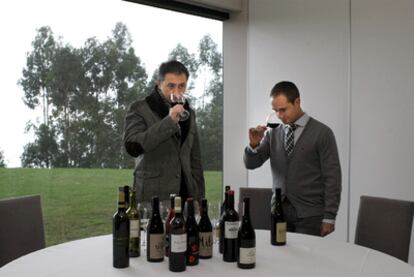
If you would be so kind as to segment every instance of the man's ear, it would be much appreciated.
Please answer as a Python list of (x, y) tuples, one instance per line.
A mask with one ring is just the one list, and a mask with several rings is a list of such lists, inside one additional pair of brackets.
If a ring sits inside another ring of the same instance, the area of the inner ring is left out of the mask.
[(301, 102), (300, 97), (299, 97), (297, 98), (296, 98), (294, 102), (295, 102), (295, 104), (299, 105), (299, 107)]
[(160, 84), (159, 80), (156, 80), (155, 82), (157, 86), (160, 86)]

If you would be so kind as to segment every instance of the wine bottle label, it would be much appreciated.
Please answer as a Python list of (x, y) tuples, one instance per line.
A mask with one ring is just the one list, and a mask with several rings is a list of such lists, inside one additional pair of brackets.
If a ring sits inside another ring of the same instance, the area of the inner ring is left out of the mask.
[(200, 232), (199, 234), (200, 240), (200, 244), (199, 255), (203, 257), (207, 257), (212, 256), (213, 240), (212, 232)]
[(150, 249), (150, 259), (160, 259), (164, 257), (164, 244), (163, 246), (164, 239), (164, 235), (162, 234), (150, 234), (150, 241), (149, 245)]
[(214, 226), (214, 230), (215, 238), (219, 239), (221, 234), (220, 233), (220, 226)]
[(256, 248), (244, 248), (240, 247), (240, 254), (239, 252), (240, 257), (239, 260), (241, 264), (254, 264), (256, 261)]
[(138, 238), (140, 235), (140, 224), (139, 220), (130, 220), (130, 238)]
[(276, 242), (281, 243), (286, 242), (286, 234), (287, 226), (286, 222), (278, 222), (280, 223), (276, 223), (276, 234), (275, 232), (276, 238)]
[(231, 222), (229, 221), (225, 221), (225, 225), (224, 236), (226, 239), (237, 239), (238, 235), (239, 223), (239, 221)]
[(179, 253), (186, 252), (187, 248), (187, 235), (185, 234), (178, 234), (180, 235), (171, 234), (171, 240), (170, 245), (171, 243), (171, 247), (170, 251), (173, 253)]

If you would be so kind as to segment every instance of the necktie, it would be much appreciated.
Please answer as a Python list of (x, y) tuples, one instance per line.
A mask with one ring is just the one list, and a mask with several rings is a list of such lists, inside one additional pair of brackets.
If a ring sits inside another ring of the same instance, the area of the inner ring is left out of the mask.
[(297, 128), (298, 126), (295, 124), (290, 124), (287, 126), (288, 130), (286, 134), (285, 141), (285, 150), (288, 156), (293, 152), (294, 146), (294, 132)]

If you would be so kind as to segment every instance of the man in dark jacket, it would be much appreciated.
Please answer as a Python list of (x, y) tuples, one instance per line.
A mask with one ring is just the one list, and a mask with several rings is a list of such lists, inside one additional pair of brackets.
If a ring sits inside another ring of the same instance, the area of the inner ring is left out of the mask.
[(273, 180), (273, 189), (282, 188), (284, 213), (287, 221), (287, 230), (291, 232), (305, 233), (313, 235), (324, 236), (334, 231), (335, 220), (340, 202), (341, 188), (341, 170), (335, 138), (331, 129), (327, 126), (311, 117), (302, 111), (299, 92), (295, 84), (285, 81), (275, 85), (270, 93), (272, 107), (283, 124), (279, 124), (277, 127), (267, 130), (266, 126), (258, 126), (249, 130), (249, 136), (250, 144), (245, 148), (244, 159), (246, 168), (251, 169), (259, 167), (269, 158)]
[(177, 194), (184, 198), (192, 197), (198, 200), (205, 196), (205, 186), (201, 161), (200, 147), (194, 110), (190, 108), (188, 101), (174, 105), (177, 100), (182, 98), (186, 91), (189, 73), (183, 64), (177, 61), (169, 61), (162, 64), (159, 69), (159, 75), (157, 83), (150, 95), (131, 104), (125, 118), (124, 141), (125, 148), (131, 156), (136, 157), (136, 167), (134, 172), (135, 180), (134, 184), (139, 202), (150, 201), (153, 195), (159, 196), (161, 200), (168, 200), (171, 193)]

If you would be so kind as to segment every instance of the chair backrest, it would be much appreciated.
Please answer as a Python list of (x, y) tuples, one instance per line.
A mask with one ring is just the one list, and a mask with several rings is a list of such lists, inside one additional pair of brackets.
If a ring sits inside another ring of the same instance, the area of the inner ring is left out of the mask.
[(35, 195), (33, 196), (28, 196), (5, 199), (0, 199), (0, 267), (13, 260), (28, 253), (41, 249), (45, 247), (45, 240), (41, 204), (40, 195)]
[(355, 237), (355, 244), (361, 245), (373, 249), (380, 251), (407, 262), (409, 253), (410, 241), (414, 212), (414, 202), (376, 197), (366, 196), (361, 196), (357, 221)]
[(239, 191), (239, 210), (240, 218), (243, 214), (243, 200), (246, 196), (250, 198), (250, 214), (253, 228), (257, 229), (261, 229), (270, 230), (271, 203), (272, 192), (272, 188), (256, 188), (242, 187)]

